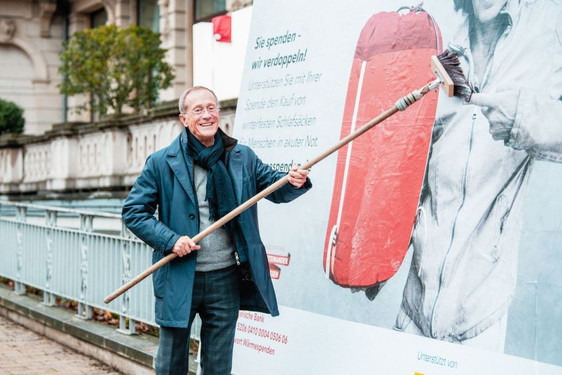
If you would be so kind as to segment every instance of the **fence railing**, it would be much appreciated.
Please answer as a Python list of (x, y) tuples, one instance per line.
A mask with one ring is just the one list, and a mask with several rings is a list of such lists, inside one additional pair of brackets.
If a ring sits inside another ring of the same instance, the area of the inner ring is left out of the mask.
[[(43, 304), (54, 305), (56, 297), (77, 302), (78, 310), (77, 316), (84, 319), (92, 318), (92, 308), (98, 308), (119, 315), (119, 332), (134, 334), (136, 321), (154, 326), (154, 299), (150, 277), (107, 305), (103, 301), (106, 296), (151, 265), (152, 249), (134, 237), (122, 224), (121, 217), (116, 214), (84, 211), (20, 203), (0, 202), (0, 276), (14, 281), (14, 293), (24, 294), (27, 286), (43, 291)], [(197, 320), (192, 328), (192, 337), (199, 338), (199, 325)]]

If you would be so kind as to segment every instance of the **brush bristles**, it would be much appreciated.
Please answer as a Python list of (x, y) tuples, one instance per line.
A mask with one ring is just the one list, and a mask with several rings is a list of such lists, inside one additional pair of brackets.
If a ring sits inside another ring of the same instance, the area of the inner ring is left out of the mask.
[(469, 102), (473, 92), (473, 90), (466, 78), (460, 66), (460, 62), (456, 54), (456, 53), (445, 50), (443, 53), (437, 56), (437, 59), (453, 82), (454, 86), (454, 90), (453, 95), (457, 97), (463, 98), (465, 101)]

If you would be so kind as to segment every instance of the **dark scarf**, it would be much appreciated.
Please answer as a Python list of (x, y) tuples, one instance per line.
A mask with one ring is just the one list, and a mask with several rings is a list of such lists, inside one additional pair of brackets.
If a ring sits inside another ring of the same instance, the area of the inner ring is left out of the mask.
[(209, 202), (210, 220), (215, 221), (222, 217), (237, 207), (233, 184), (224, 163), (225, 155), (225, 151), (223, 141), (218, 131), (215, 135), (213, 146), (205, 147), (186, 127), (187, 139), (187, 154), (193, 159), (194, 163), (207, 170), (206, 199)]

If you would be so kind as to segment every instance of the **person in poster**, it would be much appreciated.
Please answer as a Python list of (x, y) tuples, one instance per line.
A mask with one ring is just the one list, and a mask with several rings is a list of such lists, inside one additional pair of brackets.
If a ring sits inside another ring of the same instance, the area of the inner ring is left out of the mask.
[(514, 294), (517, 277), (517, 263), (523, 204), (527, 182), (537, 160), (562, 161), (562, 4), (554, 0), (454, 0), (456, 10), (466, 17), (449, 47), (458, 54), (468, 80), (475, 90), (469, 104), (456, 100), (440, 102), (434, 128), (424, 183), (410, 244), (413, 257), (403, 294), (402, 303), (394, 328), (402, 331), (503, 352), (508, 310)]

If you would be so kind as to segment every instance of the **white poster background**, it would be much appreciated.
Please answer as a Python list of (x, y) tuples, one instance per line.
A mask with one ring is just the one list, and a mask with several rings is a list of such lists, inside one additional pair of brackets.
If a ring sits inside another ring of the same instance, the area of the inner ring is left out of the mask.
[[(562, 374), (562, 368), (523, 359), (391, 331), (399, 307), (410, 258), (408, 253), (397, 274), (388, 281), (374, 301), (367, 300), (364, 293), (337, 286), (325, 276), (322, 263), (325, 237), (334, 181), (336, 153), (312, 168), (313, 190), (290, 204), (275, 205), (265, 201), (259, 203), (260, 231), (269, 254), (284, 259), (288, 264), (277, 265), (274, 284), (281, 307), (281, 316), (274, 318), (264, 314), (241, 313), (237, 331), (233, 372), (240, 375), (259, 374), (484, 374)], [(419, 2), (362, 0), (353, 2), (339, 1), (260, 0), (254, 2), (250, 33), (234, 129), (234, 137), (251, 147), (264, 162), (284, 170), (294, 163), (303, 163), (321, 153), (339, 140), (349, 75), (358, 36), (366, 21), (377, 12), (394, 11), (403, 6), (416, 6)], [(434, 17), (442, 32), (443, 45), (447, 45), (449, 33), (459, 21), (450, 1), (424, 1), (424, 9)], [(562, 186), (559, 178), (551, 182), (553, 191)], [(549, 166), (550, 172), (561, 170), (556, 166)]]
[[(275, 318), (259, 313), (251, 313), (258, 320), (254, 321), (248, 317), (239, 317), (239, 324), (254, 326), (251, 333), (237, 331), (235, 346), (233, 375), (261, 374), (322, 375), (328, 374), (435, 375), (489, 375), (540, 374), (557, 375), (562, 374), (562, 368), (521, 358), (460, 345), (342, 320), (289, 308), (282, 308), (280, 316)], [(266, 332), (274, 337), (279, 333), (287, 337), (287, 344), (272, 339), (263, 337)]]

